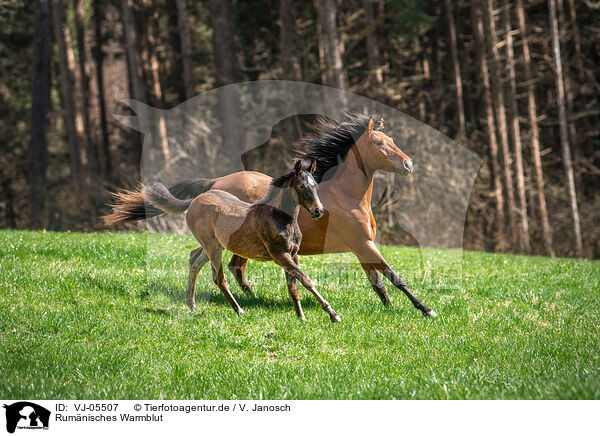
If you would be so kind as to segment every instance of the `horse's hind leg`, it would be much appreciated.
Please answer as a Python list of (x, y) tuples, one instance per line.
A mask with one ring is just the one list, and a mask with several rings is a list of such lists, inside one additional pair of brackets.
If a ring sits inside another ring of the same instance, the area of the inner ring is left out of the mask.
[(360, 263), (371, 284), (373, 289), (377, 294), (383, 303), (383, 304), (387, 306), (391, 304), (391, 301), (388, 295), (385, 287), (380, 277), (377, 269), (374, 265), (366, 263)]
[(193, 311), (195, 308), (195, 289), (197, 277), (199, 273), (202, 268), (209, 260), (207, 254), (203, 251), (202, 246), (190, 252), (189, 265), (189, 273), (187, 286), (186, 291), (186, 303)]
[[(288, 287), (288, 291), (294, 305), (295, 310), (297, 315), (301, 320), (305, 321), (306, 319), (303, 312), (299, 298), (299, 292), (296, 278), (287, 272), (285, 273)], [(297, 264), (297, 256), (293, 258)]]
[(230, 291), (223, 271), (222, 258), (222, 248), (216, 244), (203, 244), (213, 268), (213, 279), (215, 283), (220, 289), (231, 305), (235, 312), (239, 315), (244, 313), (244, 312), (239, 305)]
[(234, 254), (228, 266), (229, 271), (230, 271), (241, 288), (245, 293), (252, 296), (256, 298), (256, 296), (249, 283), (245, 277), (245, 269), (248, 262), (248, 259), (239, 256)]

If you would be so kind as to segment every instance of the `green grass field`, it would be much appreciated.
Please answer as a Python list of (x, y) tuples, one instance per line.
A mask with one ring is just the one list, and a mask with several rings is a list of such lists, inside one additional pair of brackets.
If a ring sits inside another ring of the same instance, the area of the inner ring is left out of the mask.
[[(245, 297), (228, 274), (231, 287), (246, 314), (238, 319), (210, 279), (210, 269), (205, 267), (198, 280), (197, 310), (194, 314), (183, 304), (189, 251), (197, 246), (191, 237), (150, 234), (134, 233), (100, 234), (0, 231), (0, 398), (55, 399), (418, 399), (600, 399), (600, 262), (596, 261), (488, 254), (477, 252), (464, 252), (463, 283), (459, 289), (420, 289), (417, 283), (408, 283), (422, 300), (441, 315), (435, 319), (424, 319), (403, 294), (387, 286), (394, 306), (385, 309), (354, 262), (349, 270), (328, 270), (321, 262), (337, 258), (301, 257), (301, 267), (318, 281), (319, 290), (344, 320), (334, 325), (306, 290), (300, 291), (308, 323), (296, 319), (280, 269), (271, 263), (250, 263), (248, 275), (255, 283), (258, 300)], [(401, 273), (421, 268), (419, 249), (400, 247), (381, 247), (384, 256)], [(146, 256), (146, 243), (164, 248), (163, 253)], [(147, 263), (152, 272), (149, 284), (146, 273)]]

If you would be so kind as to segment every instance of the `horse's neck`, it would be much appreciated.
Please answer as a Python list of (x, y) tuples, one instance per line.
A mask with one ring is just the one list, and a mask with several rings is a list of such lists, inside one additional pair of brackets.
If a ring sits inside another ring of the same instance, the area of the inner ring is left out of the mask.
[(370, 206), (373, 186), (373, 177), (374, 171), (365, 160), (364, 155), (360, 153), (360, 148), (355, 144), (350, 150), (344, 160), (340, 163), (332, 176), (326, 183), (329, 189), (343, 192), (359, 204), (365, 204)]
[(299, 205), (295, 195), (294, 196), (293, 188), (289, 187), (283, 188), (271, 185), (266, 195), (257, 203), (271, 206), (277, 210), (282, 212), (293, 220), (297, 219), (299, 211)]

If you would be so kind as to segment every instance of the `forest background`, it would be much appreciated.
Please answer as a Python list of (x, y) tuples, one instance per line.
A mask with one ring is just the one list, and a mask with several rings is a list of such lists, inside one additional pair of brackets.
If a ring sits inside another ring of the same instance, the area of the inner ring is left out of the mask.
[[(303, 2), (295, 0), (198, 0), (0, 0), (0, 227), (90, 231), (105, 230), (99, 217), (107, 211), (109, 191), (137, 184), (143, 136), (119, 123), (111, 114), (129, 113), (120, 100), (129, 97), (159, 108), (171, 108), (196, 95), (225, 84), (267, 79), (286, 79), (328, 85), (369, 97), (425, 122), (484, 159), (469, 202), (464, 239), (466, 249), (600, 258), (600, 213), (598, 188), (600, 180), (600, 3), (592, 0), (364, 0)], [(384, 205), (398, 200), (391, 197), (375, 208), (382, 243), (415, 244), (415, 240), (401, 229)]]

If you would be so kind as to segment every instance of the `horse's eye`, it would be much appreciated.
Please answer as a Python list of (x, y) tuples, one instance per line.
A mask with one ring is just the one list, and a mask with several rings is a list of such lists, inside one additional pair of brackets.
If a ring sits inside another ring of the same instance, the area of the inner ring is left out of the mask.
[(305, 189), (305, 185), (304, 184), (300, 184), (299, 187), (302, 191), (303, 190)]
[(383, 145), (383, 141), (379, 140), (377, 140), (376, 139), (375, 144), (379, 146)]

